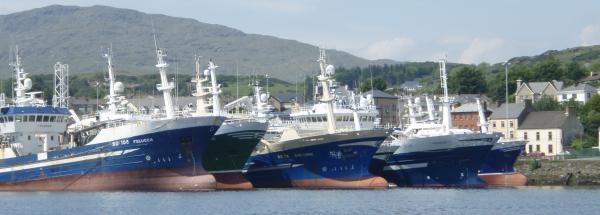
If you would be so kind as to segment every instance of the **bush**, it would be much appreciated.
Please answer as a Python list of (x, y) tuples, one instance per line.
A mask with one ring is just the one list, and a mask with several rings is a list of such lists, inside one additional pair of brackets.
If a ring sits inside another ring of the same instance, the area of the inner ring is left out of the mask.
[(572, 140), (571, 145), (572, 148), (577, 150), (585, 148), (589, 148), (593, 147), (597, 145), (596, 139), (595, 138), (591, 136), (585, 135), (586, 136), (578, 137)]

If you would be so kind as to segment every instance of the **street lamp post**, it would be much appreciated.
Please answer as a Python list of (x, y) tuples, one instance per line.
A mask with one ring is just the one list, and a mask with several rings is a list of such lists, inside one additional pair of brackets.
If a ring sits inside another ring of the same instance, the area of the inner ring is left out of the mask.
[(508, 96), (508, 69), (510, 62), (506, 61), (505, 64), (505, 114), (506, 132), (505, 139), (507, 139), (511, 136), (507, 136), (509, 135), (508, 110), (508, 103), (509, 105)]

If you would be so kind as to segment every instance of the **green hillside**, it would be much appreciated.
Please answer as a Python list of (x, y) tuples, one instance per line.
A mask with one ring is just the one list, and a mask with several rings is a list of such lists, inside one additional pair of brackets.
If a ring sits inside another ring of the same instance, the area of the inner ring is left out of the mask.
[[(115, 63), (120, 70), (138, 74), (155, 74), (155, 58), (152, 26), (154, 22), (159, 46), (168, 49), (168, 60), (173, 66), (177, 65), (181, 71), (193, 71), (193, 61), (194, 55), (204, 56), (207, 60), (211, 57), (220, 66), (222, 74), (235, 75), (237, 70), (240, 75), (269, 74), (273, 77), (292, 82), (296, 77), (289, 74), (301, 74), (300, 77), (317, 70), (318, 66), (315, 61), (318, 57), (318, 48), (312, 45), (292, 40), (257, 34), (248, 34), (239, 30), (220, 25), (204, 23), (193, 19), (179, 18), (156, 14), (147, 14), (132, 10), (101, 6), (83, 7), (54, 5), (41, 8), (0, 16), (0, 62), (9, 62), (9, 47), (18, 44), (23, 51), (26, 71), (33, 74), (48, 74), (56, 61), (70, 64), (72, 74), (100, 72), (104, 70), (104, 61), (101, 57), (102, 49), (112, 45), (114, 51)], [(371, 61), (340, 51), (328, 50), (329, 61), (343, 67), (365, 66), (371, 64), (394, 63), (390, 61)]]

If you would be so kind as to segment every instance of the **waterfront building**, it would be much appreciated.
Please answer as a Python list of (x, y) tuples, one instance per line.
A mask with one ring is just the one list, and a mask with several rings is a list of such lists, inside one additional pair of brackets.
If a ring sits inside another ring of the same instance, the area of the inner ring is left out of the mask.
[(490, 119), (488, 123), (488, 130), (491, 132), (500, 132), (505, 136), (501, 139), (515, 140), (524, 138), (518, 137), (517, 130), (520, 125), (524, 121), (526, 116), (532, 110), (531, 106), (529, 102), (523, 102), (521, 103), (505, 103), (496, 109), (494, 111), (490, 116)]
[(575, 108), (570, 107), (565, 111), (542, 111), (529, 113), (521, 125), (519, 125), (518, 130), (523, 139), (528, 141), (525, 151), (527, 153), (541, 152), (549, 156), (559, 155), (563, 154), (565, 146), (568, 146), (574, 137), (583, 135), (583, 127), (575, 112)]
[[(452, 123), (456, 128), (467, 129), (474, 131), (480, 131), (479, 120), (478, 107), (477, 103), (465, 103), (455, 108), (451, 111)], [(484, 112), (486, 118), (490, 116), (492, 113), (487, 107), (486, 102), (483, 105), (485, 111)]]
[(294, 93), (280, 93), (276, 94), (271, 94), (270, 98), (269, 99), (269, 104), (273, 106), (276, 111), (280, 112), (291, 109), (292, 108), (297, 104), (299, 104), (303, 103), (304, 99), (303, 95)]
[(386, 126), (398, 126), (400, 122), (399, 115), (399, 110), (400, 102), (397, 96), (392, 95), (379, 90), (374, 90), (368, 91), (362, 95), (366, 97), (372, 95), (373, 100), (377, 110), (379, 112), (379, 116), (381, 120), (380, 124)]

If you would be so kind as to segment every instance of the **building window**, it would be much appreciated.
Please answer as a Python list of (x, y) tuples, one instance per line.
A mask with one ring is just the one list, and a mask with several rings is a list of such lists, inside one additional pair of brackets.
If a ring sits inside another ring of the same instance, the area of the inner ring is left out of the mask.
[(577, 98), (577, 94), (572, 94), (572, 97), (570, 98), (575, 99)]
[(530, 144), (528, 148), (530, 149), (528, 149), (529, 153), (533, 152), (532, 144), (531, 146)]
[(496, 122), (493, 122), (492, 124), (493, 128), (496, 128)]
[(509, 131), (509, 135), (510, 133), (509, 137), (510, 135), (510, 139), (514, 139), (514, 131), (510, 130), (512, 131)]
[(588, 92), (586, 95), (586, 98), (590, 98), (591, 96), (592, 95)]
[(540, 149), (540, 145), (536, 145), (536, 151), (538, 151), (539, 153)]
[(552, 144), (549, 144), (548, 147), (548, 153), (551, 154), (553, 153), (553, 148)]
[[(540, 139), (540, 132), (536, 132), (536, 140), (539, 141)], [(539, 146), (538, 145), (538, 147), (539, 147)], [(538, 149), (538, 151), (539, 151), (539, 150)]]
[(514, 124), (513, 125), (513, 121), (509, 121), (509, 127), (512, 128), (513, 128)]
[(567, 100), (567, 94), (562, 94), (562, 100)]
[(528, 138), (527, 132), (524, 132), (523, 135), (525, 140), (529, 139)]
[(501, 127), (504, 128), (505, 126), (505, 125), (504, 121), (501, 121)]
[(548, 140), (552, 140), (552, 132), (548, 132)]

